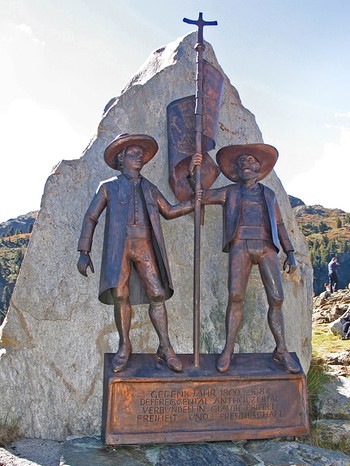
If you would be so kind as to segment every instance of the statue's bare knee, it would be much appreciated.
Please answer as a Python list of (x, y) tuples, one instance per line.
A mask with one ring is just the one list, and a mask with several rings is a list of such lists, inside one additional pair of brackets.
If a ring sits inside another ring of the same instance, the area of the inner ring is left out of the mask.
[(129, 303), (129, 294), (126, 292), (124, 292), (116, 288), (112, 290), (112, 295), (115, 307), (120, 307), (124, 305), (122, 304), (126, 304)]
[(164, 303), (165, 301), (165, 294), (162, 292), (156, 292), (158, 293), (153, 293), (149, 296), (150, 304), (154, 306), (158, 306)]
[(242, 311), (244, 300), (244, 295), (243, 293), (235, 292), (230, 292), (229, 294), (227, 310), (231, 309), (236, 311), (235, 312), (241, 313)]
[(267, 297), (269, 298), (268, 299), (269, 307), (277, 310), (282, 308), (283, 302), (284, 302), (284, 298), (283, 296), (271, 295)]

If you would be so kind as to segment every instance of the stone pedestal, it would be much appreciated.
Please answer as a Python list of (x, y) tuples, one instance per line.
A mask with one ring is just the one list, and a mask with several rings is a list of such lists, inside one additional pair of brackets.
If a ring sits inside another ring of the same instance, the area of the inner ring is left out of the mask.
[[(184, 369), (182, 373), (175, 373), (169, 370), (163, 361), (151, 354), (135, 354), (130, 358), (129, 365), (125, 371), (117, 374), (112, 372), (110, 365), (113, 354), (107, 353), (105, 357), (102, 438), (106, 445), (153, 443), (181, 443), (226, 440), (261, 439), (285, 436), (301, 436), (309, 433), (306, 384), (306, 379), (304, 373), (290, 374), (273, 362), (271, 354), (237, 354), (228, 372), (221, 374), (215, 368), (215, 362), (218, 356), (214, 354), (201, 355), (201, 368), (195, 368), (193, 364), (193, 355), (180, 354)], [(297, 359), (296, 354), (292, 353), (293, 358)]]

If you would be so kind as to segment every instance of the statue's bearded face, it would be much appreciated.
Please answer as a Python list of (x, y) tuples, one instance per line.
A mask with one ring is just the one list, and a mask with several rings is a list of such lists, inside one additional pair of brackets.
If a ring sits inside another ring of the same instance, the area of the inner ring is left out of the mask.
[(260, 164), (258, 160), (253, 156), (249, 154), (241, 154), (236, 161), (237, 171), (238, 175), (242, 181), (256, 180), (258, 178), (260, 171)]

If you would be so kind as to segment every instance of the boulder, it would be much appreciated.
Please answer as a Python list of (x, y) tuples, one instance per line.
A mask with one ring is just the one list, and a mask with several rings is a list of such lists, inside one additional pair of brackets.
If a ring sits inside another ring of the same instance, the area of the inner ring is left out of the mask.
[(339, 335), (344, 336), (343, 327), (342, 323), (341, 322), (341, 317), (339, 317), (339, 318), (333, 321), (329, 326), (329, 327), (331, 331), (334, 335)]
[[(118, 133), (148, 133), (158, 141), (160, 149), (152, 161), (144, 167), (143, 174), (158, 187), (172, 204), (177, 202), (168, 184), (168, 169), (166, 107), (170, 102), (195, 92), (195, 52), (196, 34), (193, 33), (155, 51), (132, 79), (118, 98), (112, 99), (106, 107), (97, 131), (80, 159), (60, 162), (46, 182), (40, 210), (12, 298), (2, 337), (2, 357), (0, 363), (0, 416), (10, 422), (17, 422), (24, 436), (62, 440), (69, 435), (98, 435), (101, 427), (103, 358), (105, 352), (115, 352), (119, 344), (113, 317), (113, 308), (99, 303), (97, 297), (104, 222), (102, 218), (95, 232), (92, 256), (97, 273), (84, 277), (77, 272), (77, 245), (84, 213), (100, 181), (116, 175), (103, 161), (104, 149)], [(285, 321), (288, 349), (297, 353), (306, 372), (311, 358), (312, 270), (307, 244), (296, 223), (288, 197), (274, 171), (263, 182), (275, 191), (287, 229), (295, 248), (298, 270), (293, 276), (283, 272), (285, 295)], [(206, 207), (205, 223), (202, 229), (201, 298), (201, 352), (216, 353), (222, 350), (225, 338), (225, 313), (227, 298), (228, 255), (222, 252), (222, 212), (219, 206)], [(189, 216), (162, 223), (175, 289), (174, 297), (167, 302), (170, 334), (175, 350), (180, 353), (192, 353), (193, 218)], [(236, 90), (222, 71), (211, 46), (207, 44), (204, 57), (223, 73), (225, 82), (221, 106), (217, 148), (231, 144), (263, 142), (262, 136), (253, 114), (243, 106)], [(252, 273), (246, 297), (243, 322), (237, 341), (241, 352), (273, 352), (274, 342), (266, 319), (267, 301), (259, 273), (256, 269)], [(156, 352), (157, 338), (148, 317), (148, 306), (135, 306), (131, 334), (134, 352)], [(228, 185), (228, 180), (221, 174), (213, 187)], [(281, 267), (286, 256), (281, 252)], [(210, 153), (215, 161), (215, 150)]]
[(318, 437), (320, 445), (326, 445), (330, 448), (336, 449), (340, 448), (344, 451), (350, 451), (350, 420), (342, 420), (319, 419), (313, 422), (313, 435)]
[(322, 392), (317, 395), (316, 406), (319, 418), (330, 419), (350, 420), (350, 377), (337, 377), (332, 379), (324, 385)]
[(313, 304), (314, 308), (322, 307), (322, 306), (326, 304), (331, 295), (329, 292), (325, 291), (321, 293), (319, 293), (321, 294), (313, 298)]

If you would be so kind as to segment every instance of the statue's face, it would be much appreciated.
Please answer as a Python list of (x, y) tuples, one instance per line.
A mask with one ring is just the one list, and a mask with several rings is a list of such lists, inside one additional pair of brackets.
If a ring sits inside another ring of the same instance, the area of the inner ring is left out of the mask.
[(143, 166), (143, 161), (144, 157), (143, 148), (139, 146), (135, 145), (136, 146), (131, 146), (127, 147), (126, 151), (123, 157), (123, 169), (130, 170), (140, 170)]
[(255, 180), (258, 178), (260, 171), (260, 164), (257, 159), (253, 156), (249, 154), (241, 154), (236, 161), (238, 177), (239, 176), (243, 182), (251, 180)]

